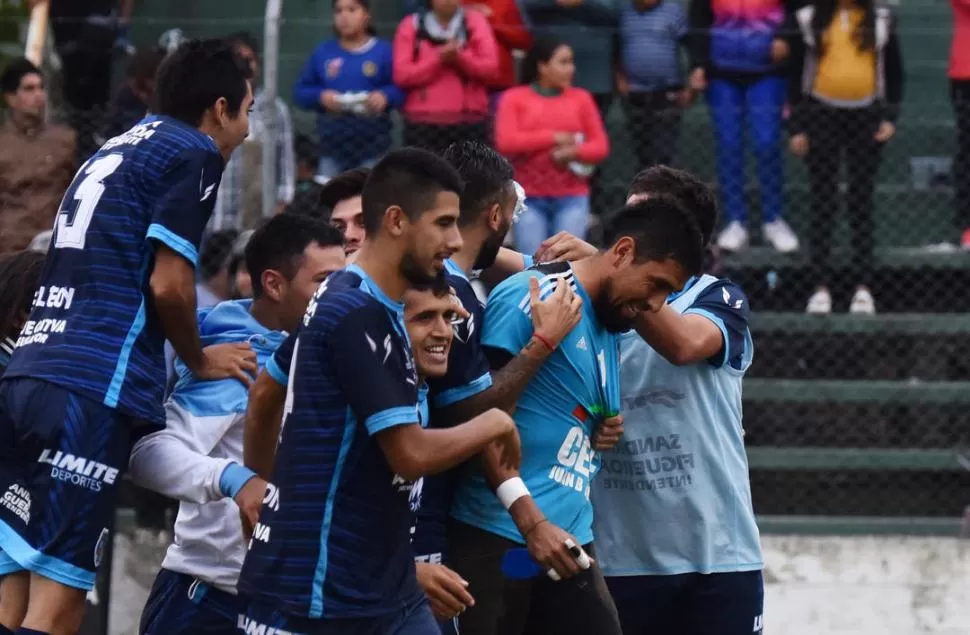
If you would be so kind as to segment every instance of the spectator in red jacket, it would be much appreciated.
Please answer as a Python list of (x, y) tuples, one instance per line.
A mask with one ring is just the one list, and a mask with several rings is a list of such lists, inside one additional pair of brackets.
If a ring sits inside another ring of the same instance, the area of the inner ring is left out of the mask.
[(584, 238), (590, 211), (589, 196), (589, 177), (595, 167), (607, 157), (609, 150), (608, 138), (595, 101), (589, 91), (572, 86), (575, 68), (572, 49), (554, 35), (538, 35), (523, 64), (523, 85), (508, 90), (501, 99), (496, 118), (496, 148), (509, 158), (516, 170), (516, 178), (528, 195), (527, 209), (514, 227), (516, 245), (522, 253), (533, 254), (544, 239), (560, 231), (565, 231)]
[(404, 144), (440, 151), (454, 142), (468, 139), (488, 142), (488, 84), (494, 80), (498, 67), (497, 45), (491, 28), (481, 12), (463, 10), (459, 0), (429, 0), (425, 8), (405, 17), (398, 27), (393, 46), (394, 81), (406, 94), (403, 110), (405, 121)]
[(532, 43), (532, 37), (525, 25), (516, 0), (464, 0), (464, 8), (478, 11), (485, 16), (493, 31), (498, 47), (498, 72), (488, 86), (491, 91), (499, 92), (514, 86), (517, 81), (517, 63), (512, 51), (528, 51)]
[(965, 249), (970, 249), (970, 0), (951, 0), (954, 19), (954, 29), (950, 59), (949, 74), (951, 85), (951, 96), (957, 123), (957, 150), (952, 171), (954, 184), (958, 227), (962, 228), (961, 246)]

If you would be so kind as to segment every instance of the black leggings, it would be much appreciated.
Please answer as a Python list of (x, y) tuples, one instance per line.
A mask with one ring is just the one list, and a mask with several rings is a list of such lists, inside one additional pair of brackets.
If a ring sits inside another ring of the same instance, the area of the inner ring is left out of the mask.
[[(601, 571), (596, 565), (568, 580), (554, 582), (544, 575), (528, 580), (511, 580), (503, 576), (501, 564), (504, 555), (509, 549), (522, 548), (522, 545), (483, 530), (454, 521), (449, 531), (450, 563), (454, 570), (469, 582), (469, 590), (477, 603), (460, 615), (459, 623), (461, 635), (561, 635), (573, 633), (591, 635), (622, 635), (616, 610)], [(592, 556), (592, 544), (583, 547)]]
[(841, 206), (839, 191), (841, 167), (845, 165), (847, 185), (845, 208), (850, 220), (852, 251), (849, 283), (853, 285), (870, 285), (873, 249), (873, 193), (881, 156), (882, 144), (875, 141), (874, 136), (880, 124), (880, 114), (875, 107), (853, 109), (832, 107), (815, 101), (811, 106), (806, 123), (806, 130), (809, 140), (809, 151), (806, 159), (811, 185), (812, 217), (808, 239), (814, 266), (815, 284), (827, 285), (832, 283), (832, 271), (829, 263), (831, 240), (837, 212)]
[(954, 188), (954, 203), (957, 227), (961, 230), (970, 228), (970, 80), (951, 80), (951, 98), (954, 110), (957, 128), (957, 150), (955, 155), (951, 174)]

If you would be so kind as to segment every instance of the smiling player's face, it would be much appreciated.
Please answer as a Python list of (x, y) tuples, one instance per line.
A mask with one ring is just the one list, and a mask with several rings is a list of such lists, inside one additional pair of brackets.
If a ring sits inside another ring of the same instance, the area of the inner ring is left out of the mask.
[(402, 260), (402, 273), (410, 282), (419, 284), (431, 281), (444, 270), (444, 261), (449, 258), (462, 247), (463, 243), (457, 223), (459, 215), (459, 196), (453, 192), (442, 191), (438, 193), (432, 207), (413, 220), (405, 220), (407, 237), (407, 247)]
[(405, 310), (405, 323), (411, 342), (416, 366), (419, 374), (425, 378), (441, 377), (446, 374), (448, 359), (453, 337), (452, 323), (456, 315), (450, 294), (436, 296), (431, 290), (409, 290), (404, 296)]

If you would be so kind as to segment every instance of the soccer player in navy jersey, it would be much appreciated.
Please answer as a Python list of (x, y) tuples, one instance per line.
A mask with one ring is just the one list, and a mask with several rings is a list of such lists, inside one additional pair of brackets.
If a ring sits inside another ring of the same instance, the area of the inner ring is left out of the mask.
[[(354, 264), (332, 275), (311, 300), (300, 331), (289, 338), (267, 365), (267, 372), (288, 386), (282, 431), (270, 481), (276, 487), (260, 512), (239, 582), (239, 591), (250, 598), (249, 608), (238, 624), (243, 632), (303, 633), (309, 635), (399, 633), (403, 635), (435, 635), (439, 631), (424, 593), (417, 584), (410, 542), (411, 513), (408, 504), (413, 480), (453, 467), (498, 441), (505, 466), (518, 466), (518, 438), (509, 415), (493, 409), (466, 423), (444, 430), (427, 430), (421, 425), (418, 380), (403, 318), (402, 296), (413, 284), (425, 284), (443, 274), (445, 260), (463, 245), (458, 225), (461, 178), (447, 162), (423, 150), (405, 149), (389, 153), (374, 167), (363, 192), (362, 205), (367, 237)], [(246, 455), (259, 451), (246, 431)], [(261, 452), (271, 456), (275, 449), (270, 442)]]
[(226, 157), (246, 138), (252, 95), (247, 66), (220, 40), (188, 43), (167, 59), (158, 72), (155, 113), (124, 134), (110, 140), (82, 166), (67, 191), (56, 219), (51, 247), (32, 310), (0, 386), (0, 492), (0, 633), (74, 635), (81, 621), (86, 590), (92, 589), (115, 511), (115, 494), (135, 438), (165, 425), (161, 394), (165, 383), (163, 344), (167, 337), (190, 370), (202, 379), (247, 378), (256, 369), (255, 356), (247, 345), (233, 344), (202, 350), (196, 321), (195, 268), (200, 237), (211, 213)]

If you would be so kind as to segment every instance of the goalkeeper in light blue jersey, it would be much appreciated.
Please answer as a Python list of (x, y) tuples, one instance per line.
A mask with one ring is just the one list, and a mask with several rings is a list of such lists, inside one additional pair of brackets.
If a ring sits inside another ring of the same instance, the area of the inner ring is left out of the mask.
[[(641, 314), (636, 329), (621, 338), (621, 400), (626, 432), (618, 445), (603, 454), (600, 473), (592, 485), (597, 556), (615, 601), (625, 635), (675, 632), (687, 635), (746, 635), (762, 633), (764, 595), (762, 574), (763, 558), (752, 504), (742, 425), (741, 395), (742, 377), (752, 362), (753, 346), (748, 324), (750, 306), (742, 290), (729, 280), (703, 275), (692, 278), (682, 291), (671, 295), (661, 312)], [(641, 173), (635, 180), (627, 203), (661, 194), (675, 197), (695, 214), (706, 245), (716, 223), (717, 207), (710, 188), (688, 173), (657, 166)]]

